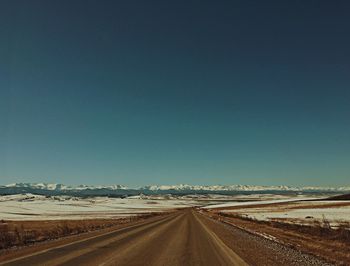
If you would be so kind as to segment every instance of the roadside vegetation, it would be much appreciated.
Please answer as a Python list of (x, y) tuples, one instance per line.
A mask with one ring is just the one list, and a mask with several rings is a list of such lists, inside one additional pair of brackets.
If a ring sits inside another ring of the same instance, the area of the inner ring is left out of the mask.
[(35, 221), (12, 221), (0, 220), (0, 250), (7, 249), (16, 246), (23, 246), (33, 244), (33, 243), (56, 239), (67, 236), (80, 234), (111, 227), (153, 217), (165, 213), (149, 213), (145, 214), (132, 216), (126, 218), (108, 219), (75, 220), (57, 220)]
[(313, 221), (313, 224), (309, 225), (305, 225), (296, 223), (283, 222), (279, 221), (264, 221), (258, 220), (250, 217), (242, 216), (237, 214), (233, 214), (220, 212), (217, 215), (225, 217), (237, 218), (245, 220), (252, 221), (256, 223), (263, 224), (277, 228), (296, 232), (313, 236), (318, 236), (324, 239), (335, 240), (344, 242), (350, 245), (350, 222), (339, 221), (337, 227), (331, 227), (330, 223), (324, 216), (322, 221), (316, 220)]

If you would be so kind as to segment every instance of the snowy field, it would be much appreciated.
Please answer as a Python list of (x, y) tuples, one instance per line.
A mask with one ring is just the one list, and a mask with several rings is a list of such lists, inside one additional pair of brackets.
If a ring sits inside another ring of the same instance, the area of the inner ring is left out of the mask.
[(254, 201), (269, 200), (274, 198), (283, 199), (289, 199), (289, 197), (278, 195), (266, 194), (236, 195), (232, 196), (228, 195), (211, 194), (205, 195), (195, 194), (179, 196), (169, 195), (156, 195), (148, 196), (144, 195), (132, 196), (125, 198), (93, 197), (84, 198), (69, 196), (45, 196), (26, 193), (28, 194), (18, 194), (14, 195), (0, 196), (0, 220), (43, 220), (47, 219), (51, 220), (66, 219), (84, 219), (107, 218), (131, 216), (142, 213), (167, 211), (171, 209), (178, 208), (198, 206), (203, 206), (215, 204), (242, 204), (242, 201)]
[(321, 200), (304, 201), (289, 199), (291, 200), (282, 200), (238, 203), (209, 206), (211, 208), (215, 207), (220, 208), (220, 212), (237, 214), (244, 217), (252, 218), (258, 220), (268, 221), (270, 220), (294, 223), (308, 224), (312, 225), (316, 221), (320, 222), (327, 220), (332, 226), (336, 226), (340, 224), (350, 222), (350, 201), (327, 201)]
[(177, 208), (200, 206), (207, 209), (236, 214), (260, 220), (281, 220), (290, 222), (307, 223), (311, 223), (317, 220), (327, 219), (332, 223), (338, 223), (342, 221), (350, 221), (350, 201), (319, 201), (314, 197), (307, 197), (304, 195), (294, 196), (266, 194), (262, 195), (257, 194), (228, 196), (226, 195), (196, 195), (174, 196), (170, 195), (150, 196), (146, 196), (142, 195), (123, 198), (95, 197), (83, 198), (68, 196), (45, 196), (29, 194), (19, 194), (15, 195), (0, 196), (0, 220), (48, 220), (71, 219), (89, 219), (122, 217), (151, 212), (159, 212), (171, 210)]
[(57, 219), (79, 219), (108, 218), (128, 216), (142, 213), (151, 212), (158, 212), (165, 211), (176, 208), (189, 207), (197, 205), (197, 201), (190, 199), (167, 199), (159, 197), (148, 197), (136, 196), (122, 199), (120, 198), (96, 197), (90, 198), (81, 198), (66, 196), (55, 196), (51, 197), (29, 194), (21, 194), (19, 195), (0, 196), (0, 219), (7, 220), (34, 220)]

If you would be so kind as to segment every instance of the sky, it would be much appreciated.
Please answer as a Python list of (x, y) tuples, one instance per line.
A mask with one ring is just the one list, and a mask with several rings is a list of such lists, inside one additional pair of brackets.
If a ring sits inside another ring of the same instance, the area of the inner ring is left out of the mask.
[(2, 0), (0, 7), (0, 184), (19, 182), (49, 182), (71, 184), (122, 184), (130, 186), (153, 184), (209, 184), (296, 185), (342, 186), (350, 183), (350, 1), (181, 1), (72, 1)]

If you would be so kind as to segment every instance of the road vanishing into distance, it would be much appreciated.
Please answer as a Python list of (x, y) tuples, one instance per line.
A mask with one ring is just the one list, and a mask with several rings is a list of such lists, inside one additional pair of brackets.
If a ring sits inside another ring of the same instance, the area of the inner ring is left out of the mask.
[(88, 237), (65, 245), (51, 248), (9, 261), (0, 263), (0, 265), (69, 265), (73, 266), (82, 265), (201, 265), (208, 265), (212, 266), (221, 265), (327, 265), (315, 258), (257, 236), (252, 235), (242, 230), (211, 219), (191, 209), (187, 209), (169, 215), (152, 218), (143, 222), (92, 237)]

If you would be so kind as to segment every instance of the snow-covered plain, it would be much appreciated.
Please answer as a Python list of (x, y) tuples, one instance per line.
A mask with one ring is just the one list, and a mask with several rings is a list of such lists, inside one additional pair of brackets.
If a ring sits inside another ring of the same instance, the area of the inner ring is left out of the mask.
[(237, 200), (243, 200), (260, 199), (264, 195), (237, 195), (233, 196), (212, 194), (208, 195), (192, 194), (180, 196), (168, 195), (140, 195), (130, 196), (126, 198), (100, 197), (89, 197), (85, 198), (69, 196), (46, 196), (27, 193), (25, 194), (20, 194), (0, 196), (0, 219), (9, 220), (34, 220), (57, 219), (83, 219), (106, 218), (121, 217), (130, 216), (142, 213), (166, 211), (170, 209), (187, 207), (200, 206), (216, 203), (220, 203)]
[[(277, 200), (275, 201), (263, 201), (256, 204), (251, 202), (247, 203), (226, 205), (227, 209), (221, 209), (220, 212), (237, 214), (241, 216), (266, 221), (271, 220), (295, 223), (304, 224), (314, 224), (315, 221), (321, 222), (325, 220), (329, 222), (332, 226), (336, 226), (342, 223), (346, 223), (350, 222), (350, 201), (320, 201), (316, 200), (312, 201), (299, 201)], [(244, 208), (250, 205), (259, 205), (252, 208)], [(276, 205), (268, 205), (264, 206), (264, 204), (269, 204), (272, 203), (276, 203)], [(281, 205), (277, 203), (288, 203)], [(230, 207), (235, 207), (234, 209), (230, 209)]]
[[(292, 222), (311, 223), (316, 220), (322, 221), (324, 218), (328, 220), (332, 223), (338, 223), (341, 221), (350, 221), (350, 201), (330, 201), (318, 201), (315, 196), (310, 197), (303, 195), (285, 195), (263, 194), (235, 195), (234, 196), (211, 194), (203, 195), (198, 194), (178, 196), (170, 195), (143, 195), (131, 196), (126, 198), (96, 197), (89, 197), (85, 198), (69, 196), (48, 196), (28, 194), (0, 196), (0, 219), (9, 220), (44, 220), (67, 219), (88, 219), (105, 218), (124, 217), (151, 212), (161, 212), (176, 208), (199, 206), (203, 208), (214, 210), (218, 207), (220, 212), (235, 213), (247, 217), (254, 218), (260, 220), (282, 220)], [(335, 202), (342, 204), (342, 206), (334, 207)]]
[(141, 213), (166, 211), (175, 208), (189, 207), (198, 204), (193, 200), (155, 198), (136, 196), (122, 199), (120, 198), (96, 197), (90, 198), (81, 198), (66, 196), (60, 196), (48, 197), (39, 195), (27, 194), (20, 194), (18, 195), (0, 196), (0, 219), (9, 220), (34, 220), (57, 219), (81, 219), (108, 218), (130, 216)]
[(321, 221), (325, 219), (332, 224), (336, 224), (340, 222), (350, 222), (350, 206), (346, 206), (339, 208), (326, 208), (328, 207), (320, 208), (309, 208), (301, 209), (289, 210), (278, 212), (254, 212), (256, 213), (251, 212), (245, 213), (249, 216), (259, 220), (283, 220), (287, 219), (292, 220), (310, 220), (315, 219)]

